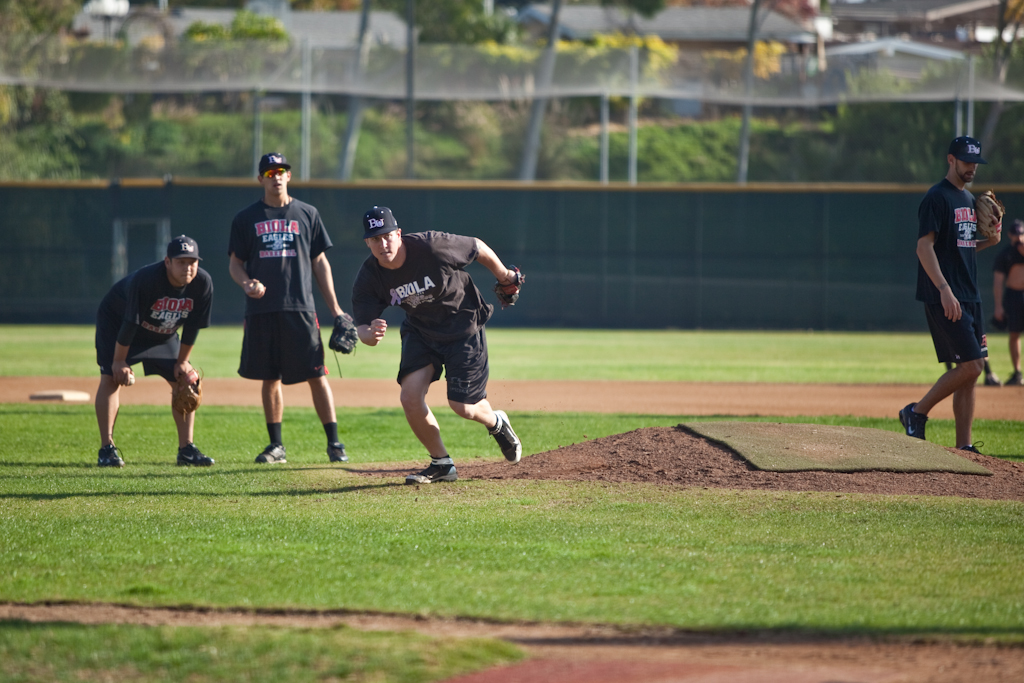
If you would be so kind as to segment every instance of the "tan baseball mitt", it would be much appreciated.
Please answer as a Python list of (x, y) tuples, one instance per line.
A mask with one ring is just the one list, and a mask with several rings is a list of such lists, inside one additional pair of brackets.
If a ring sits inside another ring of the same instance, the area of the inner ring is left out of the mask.
[(174, 386), (172, 400), (172, 408), (176, 413), (187, 414), (193, 412), (202, 404), (202, 378), (193, 372), (181, 375)]
[(996, 197), (992, 191), (985, 191), (976, 198), (976, 208), (978, 232), (981, 238), (987, 240), (995, 236), (1000, 229), (1005, 210), (1004, 206)]

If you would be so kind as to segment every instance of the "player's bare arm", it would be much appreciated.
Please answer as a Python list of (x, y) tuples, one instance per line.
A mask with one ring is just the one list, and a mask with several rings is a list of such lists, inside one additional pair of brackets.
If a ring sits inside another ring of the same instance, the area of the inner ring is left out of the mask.
[(243, 290), (246, 295), (252, 298), (259, 299), (265, 294), (266, 288), (258, 279), (249, 278), (244, 262), (233, 253), (230, 255), (229, 272), (232, 278)]
[(507, 268), (492, 249), (488, 245), (478, 238), (475, 238), (478, 252), (477, 261), (491, 272), (495, 277), (497, 281), (503, 284), (509, 284), (515, 281), (515, 276), (514, 272)]
[(333, 279), (332, 270), (329, 262), (324, 253), (321, 253), (312, 260), (312, 271), (322, 295), (330, 310), (333, 317), (336, 318), (344, 313), (337, 300)]
[(180, 344), (178, 358), (175, 364), (173, 372), (176, 379), (184, 375), (190, 375), (195, 372), (193, 367), (190, 362), (190, 355), (195, 345)]
[(115, 343), (115, 350), (112, 365), (112, 376), (117, 384), (123, 386), (128, 386), (132, 381), (133, 374), (126, 360), (128, 356), (129, 348), (119, 343)]
[(382, 319), (375, 319), (368, 325), (361, 325), (357, 327), (357, 333), (361, 342), (369, 346), (376, 346), (380, 340), (384, 338), (387, 327), (387, 322)]
[(960, 303), (953, 294), (941, 271), (938, 260), (934, 250), (935, 232), (931, 232), (919, 238), (916, 251), (923, 268), (928, 276), (939, 291), (946, 319), (955, 322), (963, 316)]
[(994, 318), (1001, 321), (1004, 319), (1005, 313), (1002, 303), (1003, 290), (1005, 283), (1005, 276), (1001, 271), (993, 271), (993, 287), (994, 309)]

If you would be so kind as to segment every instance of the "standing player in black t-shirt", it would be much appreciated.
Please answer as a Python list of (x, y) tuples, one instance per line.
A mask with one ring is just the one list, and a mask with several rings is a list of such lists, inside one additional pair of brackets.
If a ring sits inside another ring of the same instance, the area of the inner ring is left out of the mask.
[(430, 385), (445, 372), (449, 405), (458, 416), (481, 423), (496, 440), (507, 462), (520, 462), (522, 446), (504, 411), (493, 410), (485, 396), (489, 372), (485, 326), (493, 311), (464, 268), (475, 260), (485, 267), (503, 284), (520, 282), (517, 272), (506, 268), (491, 248), (477, 238), (438, 232), (403, 234), (388, 207), (373, 207), (364, 216), (364, 240), (373, 254), (362, 265), (353, 286), (353, 316), (361, 342), (373, 347), (386, 335), (387, 323), (380, 316), (388, 306), (400, 306), (407, 314), (401, 328), (402, 351), (398, 377), (401, 403), (412, 431), (427, 450), (432, 462), (424, 471), (406, 476), (407, 485), (457, 480), (456, 468), (441, 438), (438, 423), (425, 400)]
[(239, 373), (242, 377), (262, 381), (262, 399), (270, 443), (256, 458), (255, 463), (285, 463), (286, 454), (282, 433), (284, 405), (282, 385), (308, 382), (314, 405), (327, 437), (327, 454), (330, 462), (344, 462), (348, 460), (343, 443), (339, 441), (333, 394), (327, 380), (322, 339), (315, 311), (312, 284), (314, 277), (325, 301), (335, 318), (344, 314), (336, 298), (331, 267), (324, 252), (333, 246), (316, 207), (289, 196), (290, 166), (283, 155), (271, 152), (260, 159), (258, 180), (264, 191), (264, 197), (237, 214), (232, 222), (229, 246), (231, 277), (246, 293), (245, 326)]
[[(197, 376), (189, 361), (199, 330), (210, 325), (213, 287), (209, 274), (197, 265), (200, 259), (197, 242), (182, 234), (169, 242), (164, 260), (141, 268), (117, 282), (105, 296), (98, 309), (95, 342), (101, 378), (95, 401), (95, 407), (102, 445), (97, 462), (100, 467), (124, 467), (124, 461), (113, 442), (113, 431), (119, 409), (119, 388), (135, 383), (131, 365), (141, 362), (146, 375), (159, 374), (173, 386), (181, 374)], [(215, 461), (204, 455), (193, 443), (195, 412), (182, 414), (172, 410), (178, 435), (177, 465), (210, 466)], [(179, 326), (182, 330), (180, 341), (177, 332)]]
[(1009, 334), (1009, 353), (1014, 370), (1005, 384), (1009, 386), (1018, 386), (1022, 384), (1020, 335), (1024, 328), (1024, 221), (1018, 219), (1008, 228), (1010, 244), (997, 255), (993, 268), (993, 293), (995, 304), (993, 324), (999, 328), (1007, 330)]
[(978, 164), (987, 163), (981, 156), (981, 145), (977, 140), (966, 136), (955, 138), (950, 144), (947, 155), (948, 170), (945, 178), (929, 190), (919, 206), (918, 272), (917, 299), (925, 304), (925, 313), (939, 362), (956, 364), (943, 374), (921, 400), (907, 405), (898, 414), (907, 436), (924, 439), (928, 412), (943, 399), (952, 394), (956, 431), (956, 447), (977, 453), (971, 439), (975, 400), (975, 382), (983, 371), (987, 350), (980, 295), (977, 285), (976, 251), (998, 244), (1002, 233), (984, 241), (977, 241), (977, 221), (974, 196), (965, 189), (966, 184), (973, 182)]

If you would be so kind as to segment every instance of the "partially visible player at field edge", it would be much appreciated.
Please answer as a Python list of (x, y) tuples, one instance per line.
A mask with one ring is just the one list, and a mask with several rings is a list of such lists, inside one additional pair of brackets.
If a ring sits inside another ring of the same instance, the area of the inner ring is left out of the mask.
[(926, 316), (939, 363), (955, 363), (953, 368), (945, 372), (919, 402), (909, 404), (899, 411), (899, 418), (908, 436), (924, 439), (928, 412), (943, 399), (952, 394), (956, 431), (956, 447), (977, 453), (971, 438), (975, 404), (975, 383), (983, 370), (987, 349), (980, 293), (977, 284), (976, 252), (999, 243), (1001, 232), (984, 241), (977, 241), (977, 216), (974, 196), (964, 188), (974, 180), (978, 165), (986, 163), (981, 154), (981, 143), (967, 136), (955, 138), (950, 144), (947, 154), (948, 169), (945, 178), (927, 192), (919, 207), (918, 270), (917, 299), (924, 303)]
[(406, 476), (407, 485), (457, 481), (456, 467), (440, 435), (439, 424), (425, 400), (430, 384), (446, 374), (448, 404), (458, 416), (481, 423), (495, 439), (507, 461), (514, 463), (521, 459), (522, 445), (504, 411), (494, 410), (486, 398), (489, 369), (485, 325), (494, 312), (464, 268), (475, 260), (489, 270), (501, 284), (515, 288), (523, 282), (517, 271), (506, 267), (491, 248), (478, 238), (433, 231), (404, 235), (388, 207), (373, 207), (363, 216), (364, 240), (371, 252), (359, 271), (353, 286), (352, 312), (361, 342), (374, 347), (386, 335), (387, 323), (380, 315), (391, 305), (400, 306), (407, 314), (400, 331), (402, 342), (398, 379), (401, 403), (410, 427), (429, 454), (431, 463), (425, 470)]
[[(119, 408), (119, 393), (122, 386), (130, 386), (135, 380), (130, 366), (141, 362), (146, 375), (159, 374), (173, 387), (179, 375), (197, 376), (189, 361), (199, 330), (210, 325), (213, 291), (212, 279), (200, 265), (198, 244), (189, 237), (182, 235), (171, 240), (163, 260), (141, 268), (114, 284), (102, 301), (98, 309), (95, 343), (101, 378), (95, 401), (95, 407), (102, 445), (98, 455), (98, 467), (124, 467), (124, 461), (113, 440), (113, 432)], [(195, 412), (183, 413), (172, 410), (178, 437), (177, 465), (208, 466), (214, 464), (214, 460), (204, 455), (193, 443)], [(177, 332), (181, 328), (180, 340)]]
[(323, 426), (327, 441), (326, 451), (330, 462), (344, 462), (348, 460), (344, 445), (339, 439), (333, 394), (327, 380), (323, 344), (316, 315), (312, 284), (314, 277), (326, 304), (335, 318), (344, 314), (336, 298), (331, 267), (324, 252), (333, 247), (317, 208), (289, 196), (290, 166), (283, 155), (271, 152), (260, 159), (258, 180), (264, 192), (263, 198), (238, 213), (233, 219), (229, 242), (229, 273), (246, 295), (245, 323), (239, 375), (245, 378), (262, 381), (262, 400), (270, 443), (255, 459), (256, 464), (286, 463), (286, 451), (282, 436), (284, 405), (282, 384), (308, 383), (316, 412)]
[(1013, 372), (1004, 384), (1009, 386), (1022, 385), (1021, 360), (1021, 333), (1024, 329), (1024, 221), (1017, 219), (1008, 229), (1009, 243), (997, 256), (993, 266), (993, 293), (995, 304), (994, 325), (1001, 329), (1007, 330), (1009, 334), (1009, 351)]

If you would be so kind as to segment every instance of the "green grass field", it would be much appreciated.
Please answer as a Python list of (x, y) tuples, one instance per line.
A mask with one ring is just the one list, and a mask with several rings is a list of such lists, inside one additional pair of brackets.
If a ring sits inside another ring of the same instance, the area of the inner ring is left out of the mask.
[[(932, 384), (944, 369), (936, 360), (928, 334), (864, 333), (664, 331), (546, 330), (496, 328), (487, 330), (493, 380), (630, 380), (892, 384), (911, 383)], [(95, 376), (96, 370), (92, 326), (0, 326), (0, 376)], [(236, 377), (242, 336), (241, 326), (212, 327), (201, 332), (192, 357), (208, 377)], [(339, 356), (343, 377), (392, 379), (397, 371), (400, 343), (396, 329), (377, 348), (360, 347), (353, 356)], [(989, 334), (993, 370), (1003, 378), (1010, 374), (1006, 334)], [(327, 358), (333, 373), (337, 361)]]
[[(1024, 503), (940, 497), (709, 490), (586, 482), (460, 481), (450, 485), (406, 488), (399, 479), (367, 479), (325, 462), (322, 433), (312, 409), (286, 409), (289, 464), (270, 468), (251, 464), (266, 439), (259, 408), (204, 407), (197, 417), (197, 441), (218, 463), (207, 470), (174, 467), (174, 428), (164, 407), (126, 406), (118, 422), (118, 439), (129, 465), (121, 471), (96, 469), (97, 430), (91, 406), (2, 404), (0, 413), (0, 602), (93, 601), (147, 606), (342, 609), (495, 619), (655, 625), (707, 631), (763, 631), (995, 640), (1024, 647)], [(316, 680), (433, 681), (523, 657), (515, 646), (486, 640), (448, 643), (409, 634), (365, 634), (349, 629), (96, 627), (0, 622), (0, 680)], [(926, 336), (870, 335), (489, 330), (494, 377), (865, 382), (931, 382), (939, 371)], [(2, 375), (95, 375), (90, 328), (0, 327)], [(421, 464), (422, 452), (396, 408), (339, 410), (339, 424), (354, 461)], [(673, 425), (689, 417), (527, 413), (516, 415), (518, 432), (529, 435), (527, 454), (644, 426)], [(208, 376), (233, 376), (241, 331), (217, 327), (201, 333), (195, 357)], [(439, 410), (442, 429), (461, 459), (499, 455), (484, 431)], [(341, 359), (345, 376), (392, 378), (398, 361), (396, 344)], [(1019, 423), (978, 421), (988, 452), (1013, 460), (1024, 457)], [(899, 430), (895, 420), (793, 419)], [(933, 420), (928, 427), (939, 439), (952, 433), (952, 421)], [(52, 331), (59, 353), (43, 339)]]

